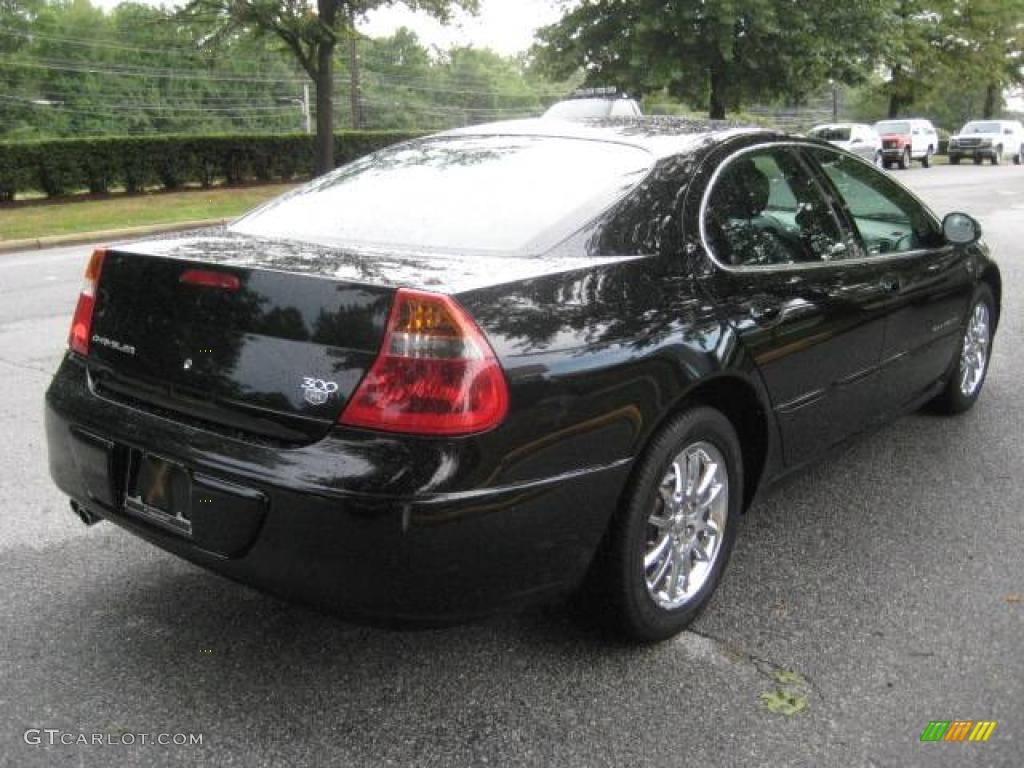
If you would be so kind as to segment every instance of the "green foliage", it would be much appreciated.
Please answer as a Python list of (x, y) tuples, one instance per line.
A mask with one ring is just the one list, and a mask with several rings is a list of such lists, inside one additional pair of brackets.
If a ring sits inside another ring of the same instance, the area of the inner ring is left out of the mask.
[(576, 7), (555, 24), (540, 30), (534, 51), (538, 67), (550, 75), (563, 77), (582, 67), (590, 84), (613, 84), (639, 94), (666, 87), (671, 96), (707, 108), (715, 119), (751, 100), (785, 96), (798, 100), (830, 78), (851, 82), (862, 78), (878, 33), (875, 24), (884, 0), (849, 0), (843, 4), (828, 0), (682, 0), (669, 4), (656, 0), (623, 3), (613, 0), (596, 0)]
[[(313, 81), (276, 35), (216, 34), (223, 19), (191, 18), (185, 23), (149, 6), (125, 2), (103, 15), (85, 0), (0, 0), (0, 131), (0, 140), (119, 135), (246, 133), (285, 133), (304, 129), (302, 100), (305, 85), (309, 87), (311, 115), (317, 114)], [(401, 28), (388, 38), (359, 37), (361, 128), (414, 130), (437, 129), (536, 114), (573, 89), (582, 78), (573, 75), (567, 82), (553, 82), (530, 71), (522, 58), (500, 56), (488, 50), (458, 47), (448, 51), (429, 51), (411, 30)], [(335, 126), (355, 127), (351, 106), (348, 37), (335, 50), (331, 111)]]
[[(284, 135), (238, 135), (127, 137), (0, 142), (0, 200), (11, 200), (16, 193), (40, 191), (51, 197), (86, 190), (100, 194), (120, 185), (132, 194), (154, 186), (176, 189), (186, 184), (199, 184), (208, 187), (216, 183), (236, 184), (252, 181), (286, 180), (309, 175), (312, 170), (312, 137), (302, 134)], [(335, 135), (336, 154), (340, 164), (388, 145), (415, 137), (422, 134), (408, 131), (360, 131)]]

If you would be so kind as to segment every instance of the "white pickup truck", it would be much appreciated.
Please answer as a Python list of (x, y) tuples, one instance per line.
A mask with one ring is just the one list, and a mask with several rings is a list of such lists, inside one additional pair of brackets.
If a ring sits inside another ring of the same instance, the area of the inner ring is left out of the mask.
[(1012, 157), (1015, 164), (1020, 165), (1024, 151), (1024, 128), (1020, 121), (1004, 120), (978, 120), (967, 123), (959, 133), (951, 137), (949, 141), (948, 152), (950, 163), (956, 165), (964, 157), (972, 158), (975, 164), (980, 164), (986, 157), (994, 165), (1001, 164), (1006, 157)]

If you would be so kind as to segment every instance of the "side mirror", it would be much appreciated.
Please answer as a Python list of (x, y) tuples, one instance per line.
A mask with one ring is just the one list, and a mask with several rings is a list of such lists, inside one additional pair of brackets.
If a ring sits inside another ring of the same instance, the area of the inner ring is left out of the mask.
[(971, 244), (979, 240), (983, 234), (980, 223), (968, 214), (956, 212), (945, 215), (942, 223), (943, 233), (948, 242), (959, 245)]

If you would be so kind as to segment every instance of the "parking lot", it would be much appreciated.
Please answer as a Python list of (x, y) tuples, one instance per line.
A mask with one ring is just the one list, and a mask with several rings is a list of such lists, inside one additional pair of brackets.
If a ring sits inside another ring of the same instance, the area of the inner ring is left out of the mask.
[[(0, 649), (0, 765), (394, 765), (440, 765), (1018, 766), (1024, 763), (1024, 667), (1019, 659), (1024, 626), (1024, 387), (1022, 303), (1024, 292), (1024, 166), (915, 168), (895, 173), (940, 213), (963, 209), (979, 218), (1004, 273), (1004, 311), (985, 394), (972, 412), (954, 419), (915, 413), (858, 442), (765, 495), (743, 522), (728, 573), (710, 607), (688, 633), (658, 646), (630, 647), (607, 641), (557, 607), (451, 629), (403, 633), (365, 628), (260, 594), (189, 565), (108, 524), (84, 528), (49, 481), (42, 427), (42, 394), (61, 356), (88, 246), (0, 256)], [(202, 745), (66, 745), (26, 744), (26, 729), (56, 729), (69, 734), (202, 734)], [(998, 720), (988, 743), (921, 743), (918, 738), (931, 720)]]

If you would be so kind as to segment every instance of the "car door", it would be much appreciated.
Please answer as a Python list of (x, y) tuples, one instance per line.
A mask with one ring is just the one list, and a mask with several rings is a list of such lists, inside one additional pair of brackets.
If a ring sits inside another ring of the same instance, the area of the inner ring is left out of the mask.
[(742, 150), (725, 161), (707, 186), (700, 214), (702, 240), (716, 268), (700, 280), (740, 337), (766, 385), (782, 438), (785, 464), (792, 466), (807, 462), (874, 419), (879, 390), (878, 369), (883, 344), (885, 287), (876, 265), (862, 258), (858, 240), (843, 226), (794, 145), (771, 144)]
[(884, 268), (882, 279), (888, 289), (885, 302), (886, 324), (881, 360), (883, 394), (890, 409), (903, 409), (926, 397), (937, 381), (947, 373), (957, 351), (974, 282), (967, 249), (948, 245), (934, 216), (914, 196), (887, 175), (838, 153), (819, 148), (806, 148), (807, 152), (820, 168), (858, 234), (864, 251)]

